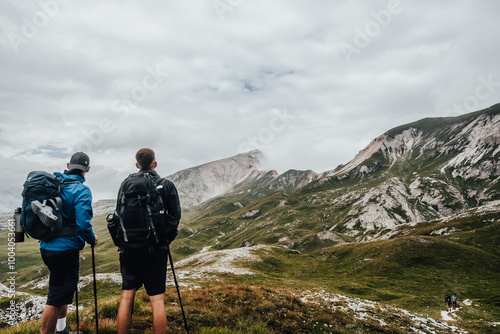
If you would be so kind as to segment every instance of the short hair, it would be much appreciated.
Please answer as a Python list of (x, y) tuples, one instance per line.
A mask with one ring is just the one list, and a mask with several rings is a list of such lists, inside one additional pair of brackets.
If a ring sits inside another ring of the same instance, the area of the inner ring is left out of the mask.
[(137, 162), (140, 166), (142, 170), (146, 170), (151, 169), (152, 165), (155, 160), (155, 154), (153, 150), (148, 148), (141, 148), (136, 154), (136, 160)]

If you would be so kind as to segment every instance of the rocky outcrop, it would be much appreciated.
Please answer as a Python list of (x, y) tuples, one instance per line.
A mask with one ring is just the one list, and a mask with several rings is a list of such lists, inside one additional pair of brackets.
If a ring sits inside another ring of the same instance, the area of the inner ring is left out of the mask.
[(386, 229), (392, 229), (401, 224), (413, 224), (458, 214), (472, 207), (483, 205), (490, 201), (500, 199), (498, 184), (500, 180), (500, 104), (485, 110), (453, 118), (443, 118), (425, 119), (390, 130), (375, 139), (350, 162), (334, 170), (323, 173), (304, 188), (308, 194), (305, 201), (320, 204), (331, 203), (336, 208), (350, 207), (348, 211), (341, 214), (337, 212), (338, 220), (332, 228), (350, 236), (361, 237)]
[(500, 113), (492, 116), (482, 115), (473, 120), (470, 124), (463, 128), (455, 137), (457, 143), (454, 149), (461, 151), (457, 155), (446, 164), (442, 169), (443, 172), (450, 171), (453, 177), (461, 177), (465, 179), (469, 179), (473, 178), (484, 179), (500, 176), (499, 155), (500, 157)]

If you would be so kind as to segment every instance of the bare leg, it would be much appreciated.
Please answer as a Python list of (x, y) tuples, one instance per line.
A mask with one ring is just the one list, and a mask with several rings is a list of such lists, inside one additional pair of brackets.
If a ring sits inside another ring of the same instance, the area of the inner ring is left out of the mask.
[(46, 305), (44, 309), (43, 315), (42, 318), (42, 334), (51, 334), (55, 333), (57, 320), (61, 311), (64, 306), (58, 306)]
[(131, 316), (132, 308), (134, 301), (136, 289), (133, 290), (122, 290), (121, 298), (117, 316), (117, 328), (119, 334), (129, 334), (131, 323)]
[(65, 318), (67, 314), (67, 306), (69, 305), (64, 305), (62, 306), (61, 306), (59, 311), (58, 318), (59, 319)]
[(153, 326), (155, 334), (162, 334), (166, 332), (166, 314), (164, 302), (164, 294), (159, 294), (157, 295), (149, 296), (152, 308)]

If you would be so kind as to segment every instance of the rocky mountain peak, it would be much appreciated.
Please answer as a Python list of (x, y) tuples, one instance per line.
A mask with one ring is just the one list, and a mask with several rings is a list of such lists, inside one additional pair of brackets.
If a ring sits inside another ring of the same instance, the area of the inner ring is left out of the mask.
[[(356, 168), (366, 170), (366, 162), (376, 159), (390, 166), (402, 159), (418, 159), (433, 151), (433, 158), (442, 157), (448, 157), (440, 170), (444, 173), (446, 169), (451, 169), (454, 177), (460, 176), (468, 178), (479, 176), (485, 177), (499, 171), (492, 171), (494, 164), (491, 159), (485, 162), (486, 157), (495, 157), (500, 151), (499, 145), (500, 141), (500, 105), (495, 105), (485, 110), (456, 117), (440, 118), (428, 118), (392, 129), (376, 138), (355, 156), (350, 162), (338, 169), (327, 172), (324, 176), (340, 175), (348, 173)], [(481, 171), (488, 168), (486, 173)]]
[(242, 181), (254, 173), (258, 171), (264, 156), (260, 150), (254, 150), (246, 153), (241, 153), (229, 158), (222, 159), (191, 168), (185, 169), (168, 176), (167, 179), (171, 180), (176, 186), (178, 190), (182, 206), (185, 207), (193, 206), (213, 197), (223, 194), (231, 190), (234, 185)]

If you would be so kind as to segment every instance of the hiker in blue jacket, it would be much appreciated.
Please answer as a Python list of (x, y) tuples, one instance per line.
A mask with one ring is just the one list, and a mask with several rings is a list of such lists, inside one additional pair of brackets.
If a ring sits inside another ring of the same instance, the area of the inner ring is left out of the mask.
[(90, 169), (90, 161), (88, 155), (82, 152), (76, 152), (71, 158), (64, 173), (53, 173), (63, 181), (70, 181), (74, 182), (61, 189), (63, 227), (69, 232), (50, 241), (40, 241), (40, 249), (43, 260), (50, 272), (48, 297), (42, 318), (42, 334), (70, 333), (66, 321), (67, 305), (72, 303), (73, 297), (76, 290), (79, 277), (79, 251), (83, 249), (86, 242), (91, 245), (97, 245), (98, 237), (93, 232), (91, 221), (93, 215), (92, 206), (92, 197), (90, 189), (84, 185), (85, 175)]

